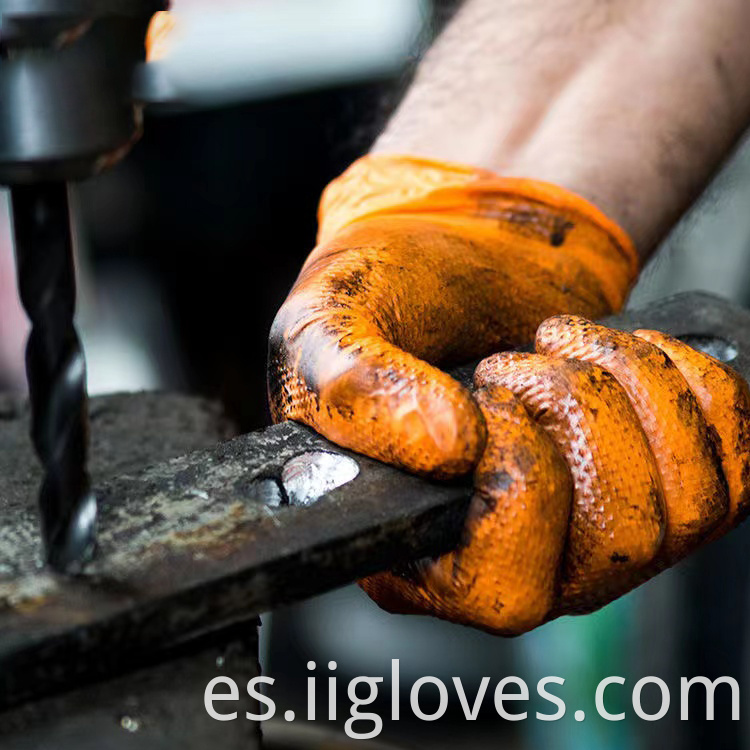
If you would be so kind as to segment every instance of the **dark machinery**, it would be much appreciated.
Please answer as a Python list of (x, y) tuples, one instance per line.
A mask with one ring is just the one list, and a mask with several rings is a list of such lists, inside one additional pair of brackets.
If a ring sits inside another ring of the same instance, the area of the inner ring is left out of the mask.
[(31, 432), (35, 448), (45, 470), (38, 501), (46, 561), (56, 570), (75, 573), (93, 555), (97, 510), (87, 471), (88, 416), (85, 358), (73, 323), (76, 295), (74, 256), (66, 181), (87, 178), (119, 160), (139, 135), (141, 116), (131, 96), (135, 67), (145, 59), (145, 34), (153, 13), (165, 7), (165, 0), (0, 0), (0, 183), (10, 186), (20, 297), (32, 324), (26, 359), (32, 415)]

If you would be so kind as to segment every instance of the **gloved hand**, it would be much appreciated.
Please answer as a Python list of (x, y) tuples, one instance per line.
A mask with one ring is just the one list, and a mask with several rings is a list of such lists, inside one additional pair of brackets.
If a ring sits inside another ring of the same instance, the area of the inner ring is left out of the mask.
[(406, 468), (439, 477), (457, 476), (475, 467), (476, 491), (460, 551), (368, 579), (362, 584), (375, 600), (391, 611), (429, 613), (504, 634), (518, 634), (560, 614), (594, 610), (679, 559), (709, 535), (721, 533), (742, 518), (748, 499), (743, 488), (750, 478), (750, 398), (746, 386), (721, 364), (653, 332), (635, 338), (573, 318), (548, 320), (539, 331), (537, 355), (505, 354), (486, 359), (477, 371), (474, 395), (433, 365), (449, 366), (530, 341), (540, 322), (555, 313), (574, 312), (597, 318), (620, 307), (637, 272), (637, 258), (625, 233), (585, 201), (555, 187), (526, 180), (498, 178), (478, 170), (403, 157), (378, 157), (362, 159), (326, 190), (321, 205), (319, 242), (275, 321), (270, 340), (269, 391), (273, 417), (306, 422), (339, 444)]
[(637, 273), (637, 256), (626, 234), (586, 201), (560, 188), (530, 180), (497, 177), (487, 171), (408, 157), (372, 156), (360, 160), (327, 188), (321, 201), (319, 240), (271, 328), (269, 363), (269, 395), (273, 418), (303, 421), (339, 444), (404, 468), (442, 478), (465, 474), (478, 463), (485, 443), (485, 419), (469, 391), (436, 367), (471, 361), (501, 349), (530, 342), (539, 323), (551, 315), (567, 311), (597, 318), (620, 308)]
[(545, 320), (536, 334), (536, 354), (500, 353), (481, 362), (475, 373), (476, 397), (488, 426), (487, 447), (475, 474), (475, 491), (461, 549), (436, 560), (424, 560), (398, 571), (376, 575), (362, 583), (378, 604), (391, 611), (428, 613), (506, 635), (521, 633), (559, 615), (591, 611), (618, 597), (745, 519), (750, 507), (750, 392), (746, 383), (727, 366), (673, 338), (654, 331), (619, 332), (570, 315)]

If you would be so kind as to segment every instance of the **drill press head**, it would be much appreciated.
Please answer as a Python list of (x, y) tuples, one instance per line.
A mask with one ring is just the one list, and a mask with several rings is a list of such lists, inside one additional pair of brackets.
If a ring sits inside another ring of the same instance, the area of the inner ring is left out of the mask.
[(165, 8), (168, 0), (0, 0), (0, 185), (82, 179), (100, 171), (121, 158), (138, 135), (140, 128), (140, 109), (132, 100), (132, 78), (137, 65), (145, 60), (145, 37), (149, 22), (154, 13)]
[(94, 552), (97, 508), (87, 472), (88, 420), (85, 361), (74, 321), (76, 295), (74, 261), (66, 182), (94, 175), (123, 156), (140, 132), (140, 111), (132, 97), (133, 73), (146, 56), (145, 39), (151, 15), (165, 6), (164, 0), (0, 0), (0, 183), (10, 187), (20, 297), (32, 325), (25, 354), (32, 420), (32, 439), (43, 468), (39, 507), (45, 560), (58, 572), (78, 572)]

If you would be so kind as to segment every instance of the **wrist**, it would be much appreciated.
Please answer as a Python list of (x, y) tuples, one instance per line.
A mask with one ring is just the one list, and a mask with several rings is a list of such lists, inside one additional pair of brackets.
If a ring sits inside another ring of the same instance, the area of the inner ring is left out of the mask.
[(629, 232), (644, 260), (699, 193), (750, 120), (750, 91), (743, 85), (750, 75), (750, 50), (736, 31), (750, 21), (750, 6), (743, 0), (719, 0), (720, 7), (697, 0), (677, 0), (666, 5), (620, 0), (604, 4), (582, 0), (563, 18), (548, 4), (506, 4), (491, 0), (472, 0), (466, 6), (423, 63), (411, 91), (373, 150), (406, 153), (486, 167), (502, 175), (539, 179), (565, 187), (592, 202)]

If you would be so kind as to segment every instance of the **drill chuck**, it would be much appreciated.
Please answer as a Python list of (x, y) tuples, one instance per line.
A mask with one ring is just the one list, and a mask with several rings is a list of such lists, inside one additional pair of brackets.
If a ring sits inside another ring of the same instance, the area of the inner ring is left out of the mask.
[(9, 184), (85, 178), (105, 168), (125, 154), (140, 132), (140, 108), (131, 98), (135, 67), (145, 60), (145, 35), (152, 14), (166, 6), (164, 0), (0, 0), (0, 179), (0, 183)]

